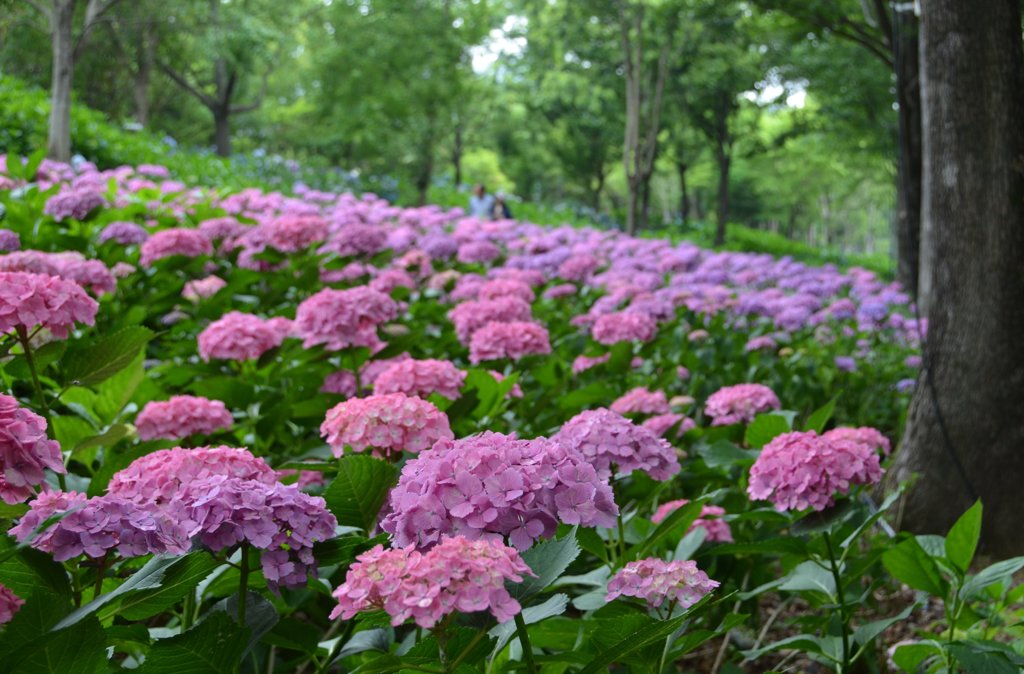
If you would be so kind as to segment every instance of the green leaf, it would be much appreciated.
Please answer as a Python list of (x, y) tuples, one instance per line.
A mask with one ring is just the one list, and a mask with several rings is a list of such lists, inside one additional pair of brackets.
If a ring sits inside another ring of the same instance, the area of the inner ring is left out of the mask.
[(98, 620), (93, 616), (67, 629), (59, 630), (51, 629), (70, 608), (67, 600), (41, 589), (33, 594), (5, 628), (0, 636), (0, 661), (5, 674), (92, 674), (107, 671), (106, 639)]
[(965, 573), (968, 569), (976, 551), (981, 532), (983, 508), (979, 499), (957, 520), (948, 533), (945, 540), (945, 554), (947, 559), (957, 567), (960, 571)]
[(397, 469), (389, 463), (363, 455), (346, 455), (339, 460), (337, 477), (326, 489), (323, 495), (329, 508), (336, 517), (339, 524), (359, 527), (367, 531), (373, 528), (389, 491), (397, 475)]
[[(159, 613), (172, 606), (182, 599), (220, 565), (207, 551), (196, 551), (179, 558), (176, 562), (165, 569), (163, 578), (157, 587), (145, 590), (139, 589), (124, 596), (116, 610), (118, 615), (128, 620), (143, 620)], [(116, 611), (106, 610), (99, 612), (102, 619)]]
[(76, 445), (72, 451), (72, 456), (84, 450), (97, 447), (109, 447), (114, 445), (127, 436), (130, 428), (124, 424), (114, 424), (101, 434), (92, 436), (81, 441)]
[(805, 634), (798, 634), (770, 643), (755, 650), (749, 650), (743, 651), (744, 656), (747, 661), (755, 660), (770, 652), (782, 649), (790, 650), (797, 649), (810, 653), (827, 655), (826, 646), (822, 638)]
[(1021, 669), (1009, 659), (1006, 654), (998, 651), (977, 649), (968, 642), (952, 644), (948, 648), (967, 674), (1019, 674)]
[(836, 584), (831, 572), (816, 562), (809, 560), (801, 563), (790, 572), (783, 583), (779, 587), (779, 589), (789, 591), (814, 591), (821, 592), (830, 597), (836, 597)]
[[(568, 605), (569, 600), (567, 595), (559, 593), (552, 596), (541, 604), (523, 609), (522, 616), (526, 625), (531, 625), (563, 613)], [(490, 630), (489, 636), (497, 639), (497, 643), (494, 648), (495, 653), (500, 651), (511, 639), (516, 632), (516, 626), (513, 620), (498, 625)]]
[(974, 596), (986, 587), (1008, 580), (1024, 567), (1024, 557), (1015, 557), (992, 564), (973, 576), (969, 577), (960, 590), (960, 598), (968, 598)]
[(704, 498), (692, 501), (686, 505), (674, 511), (660, 523), (656, 529), (647, 536), (645, 540), (628, 550), (626, 556), (626, 560), (633, 560), (645, 557), (659, 544), (673, 533), (680, 532), (680, 539), (699, 516), (704, 504)]
[(757, 457), (757, 452), (742, 449), (727, 440), (720, 440), (710, 445), (700, 446), (696, 450), (708, 467), (713, 469), (731, 466), (737, 464), (753, 463)]
[(808, 417), (804, 427), (804, 431), (813, 431), (821, 433), (831, 418), (840, 395), (837, 395), (815, 411)]
[(145, 354), (141, 350), (129, 365), (97, 386), (94, 408), (95, 412), (103, 422), (110, 423), (117, 417), (132, 398), (145, 376), (143, 364)]
[(142, 348), (153, 338), (154, 333), (146, 327), (132, 326), (102, 338), (86, 346), (76, 344), (70, 347), (63, 360), (63, 383), (88, 386), (100, 383), (132, 364)]
[(753, 421), (746, 428), (744, 440), (747, 445), (754, 448), (761, 448), (777, 436), (791, 431), (790, 425), (784, 417), (776, 414), (758, 414)]
[(941, 597), (945, 596), (944, 587), (945, 583), (934, 561), (921, 546), (915, 538), (908, 538), (885, 552), (882, 559), (885, 567), (894, 578), (913, 588), (927, 592), (936, 597)]
[(902, 671), (908, 674), (915, 674), (921, 670), (921, 665), (930, 657), (938, 656), (942, 653), (942, 648), (937, 642), (923, 642), (917, 643), (907, 644), (897, 647), (893, 656), (893, 660)]
[[(249, 631), (249, 636), (247, 644), (241, 656), (244, 657), (262, 637), (275, 626), (279, 619), (277, 611), (273, 604), (260, 594), (252, 591), (246, 591), (246, 602), (245, 625)], [(213, 611), (222, 611), (236, 621), (239, 609), (238, 594), (234, 593), (214, 606)]]
[(887, 618), (867, 623), (856, 628), (853, 635), (856, 642), (862, 646), (867, 644), (893, 624), (906, 620), (910, 615), (919, 606), (915, 603), (907, 607), (897, 615)]
[(151, 648), (144, 663), (135, 671), (139, 674), (231, 674), (246, 648), (249, 637), (249, 629), (239, 625), (223, 611), (213, 611), (203, 621), (183, 634), (156, 641)]
[(550, 539), (534, 545), (520, 555), (537, 576), (525, 576), (524, 582), (516, 584), (508, 583), (507, 588), (510, 594), (519, 601), (539, 593), (557, 580), (580, 554), (580, 547), (577, 543), (574, 528), (569, 534), (560, 539)]
[(20, 597), (25, 598), (40, 590), (45, 590), (61, 597), (69, 598), (71, 593), (70, 584), (66, 572), (61, 564), (54, 562), (51, 556), (30, 548), (17, 549), (19, 546), (7, 537), (0, 539), (0, 550), (6, 558), (0, 565), (0, 582)]

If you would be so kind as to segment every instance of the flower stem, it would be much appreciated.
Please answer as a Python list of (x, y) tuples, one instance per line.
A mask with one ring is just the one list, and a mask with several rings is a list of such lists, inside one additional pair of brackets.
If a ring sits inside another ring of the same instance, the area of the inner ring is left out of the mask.
[(842, 662), (838, 670), (838, 674), (843, 674), (848, 671), (850, 665), (849, 620), (848, 610), (843, 589), (841, 574), (833, 549), (830, 532), (825, 531), (823, 535), (830, 563), (830, 567), (836, 588), (836, 595), (839, 611), (842, 641)]
[(531, 674), (537, 674), (537, 668), (534, 659), (526, 624), (520, 611), (514, 617), (516, 630), (523, 652), (524, 660), (527, 667), (527, 671)]
[(107, 552), (100, 560), (97, 567), (93, 598), (98, 597), (102, 592), (102, 587), (105, 574), (110, 558), (110, 551)]
[(623, 519), (621, 510), (617, 516), (617, 526), (620, 554), (622, 559), (625, 561), (626, 553), (626, 545)]
[[(22, 346), (31, 376), (36, 396), (41, 409), (42, 415), (46, 421), (48, 434), (52, 439), (54, 431), (49, 408), (39, 378), (31, 347), (30, 338), (25, 327), (20, 325), (15, 327), (18, 339)], [(61, 491), (66, 491), (66, 482), (63, 474), (57, 473), (58, 481)]]

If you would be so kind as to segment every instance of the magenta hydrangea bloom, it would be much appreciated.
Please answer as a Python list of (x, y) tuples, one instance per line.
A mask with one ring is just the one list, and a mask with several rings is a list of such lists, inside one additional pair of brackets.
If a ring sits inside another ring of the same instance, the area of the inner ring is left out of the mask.
[(690, 430), (696, 427), (694, 420), (681, 414), (670, 412), (662, 414), (654, 415), (643, 421), (641, 425), (650, 430), (658, 436), (663, 437), (674, 425), (679, 424), (676, 433), (676, 437), (681, 437)]
[(62, 220), (70, 218), (82, 220), (92, 211), (107, 204), (97, 189), (88, 186), (79, 188), (64, 189), (48, 199), (44, 207), (44, 213), (53, 217), (57, 220)]
[(24, 600), (19, 597), (12, 591), (4, 585), (0, 584), (0, 625), (10, 622), (24, 603)]
[(259, 228), (259, 232), (265, 244), (282, 252), (293, 253), (303, 250), (316, 243), (324, 241), (328, 234), (328, 225), (324, 219), (315, 215), (284, 215), (265, 222)]
[(464, 302), (458, 305), (449, 312), (448, 316), (455, 327), (456, 336), (463, 345), (469, 345), (473, 333), (489, 323), (498, 322), (519, 322), (531, 320), (531, 309), (529, 304), (520, 298), (507, 296), (489, 300), (478, 300)]
[(172, 228), (153, 233), (142, 245), (140, 251), (140, 264), (145, 267), (151, 266), (155, 261), (172, 256), (183, 256), (192, 258), (212, 254), (213, 250), (210, 240), (196, 229)]
[(458, 398), (468, 373), (458, 369), (451, 361), (430, 359), (421, 360), (413, 359), (406, 359), (393, 364), (381, 373), (374, 382), (374, 394), (402, 393), (408, 396), (427, 397), (434, 392), (446, 398), (453, 400)]
[(601, 264), (599, 260), (592, 255), (584, 253), (575, 255), (566, 259), (558, 268), (557, 273), (558, 278), (574, 282), (581, 282), (586, 280)]
[(27, 409), (20, 407), (17, 399), (0, 393), (0, 472), (0, 499), (9, 504), (21, 503), (33, 495), (35, 487), (44, 483), (44, 469), (48, 468), (57, 473), (66, 473), (60, 448), (58, 442), (48, 439), (46, 433), (47, 425), (44, 418)]
[[(703, 505), (699, 516), (688, 529), (688, 533), (698, 528), (703, 528), (705, 532), (705, 542), (733, 542), (733, 538), (729, 524), (721, 518), (727, 513), (722, 507), (711, 505)], [(688, 499), (679, 499), (663, 503), (651, 517), (651, 521), (656, 524), (660, 524), (668, 515), (689, 503)]]
[(665, 481), (680, 471), (680, 466), (673, 447), (666, 441), (651, 431), (608, 409), (598, 409), (581, 412), (566, 422), (551, 439), (583, 455), (603, 479), (608, 479), (612, 474), (613, 465), (617, 474), (624, 475), (640, 469), (655, 479)]
[(142, 243), (148, 239), (150, 235), (148, 231), (140, 225), (132, 222), (112, 222), (105, 227), (100, 233), (97, 240), (101, 243), (112, 241), (122, 245), (129, 245)]
[(80, 492), (43, 492), (30, 503), (30, 509), (9, 532), (20, 542), (26, 542), (45, 521), (56, 514), (69, 513), (43, 531), (30, 542), (31, 547), (52, 554), (55, 561), (62, 562), (84, 554), (92, 558), (100, 558), (115, 548), (120, 556), (125, 558), (160, 553), (183, 554), (190, 549), (188, 537), (179, 523), (164, 513), (114, 495), (106, 495), (89, 498)]
[(657, 324), (654, 319), (645, 313), (623, 312), (618, 312), (599, 316), (592, 327), (592, 336), (599, 344), (610, 345), (626, 341), (650, 341), (657, 333)]
[(159, 450), (138, 458), (111, 478), (107, 488), (108, 493), (139, 503), (152, 503), (162, 506), (173, 500), (185, 485), (214, 476), (225, 476), (271, 484), (277, 482), (275, 471), (261, 458), (255, 457), (246, 448), (217, 447), (177, 448)]
[(530, 285), (523, 281), (515, 279), (496, 279), (485, 282), (480, 288), (477, 293), (477, 299), (480, 301), (485, 301), (497, 299), (503, 297), (516, 297), (528, 303), (532, 303), (535, 298), (535, 294)]
[(429, 448), (439, 440), (450, 440), (453, 436), (447, 416), (430, 402), (400, 393), (391, 393), (363, 398), (354, 398), (340, 403), (328, 411), (321, 427), (321, 434), (327, 441), (335, 456), (342, 456), (347, 446), (357, 452), (371, 450), (373, 457), (386, 458), (402, 452), (417, 453)]
[(642, 387), (637, 387), (629, 391), (617, 399), (609, 406), (612, 411), (622, 415), (633, 414), (664, 414), (670, 412), (669, 404), (664, 391), (651, 391)]
[(432, 628), (445, 616), (455, 611), (466, 613), (488, 610), (500, 623), (509, 621), (521, 611), (521, 605), (505, 589), (505, 582), (522, 582), (525, 575), (535, 575), (515, 550), (493, 540), (470, 540), (460, 536), (447, 538), (426, 552), (417, 551), (411, 547), (386, 550), (379, 545), (360, 555), (348, 571), (345, 581), (332, 594), (339, 602), (329, 617), (349, 620), (361, 611), (380, 609), (388, 613), (395, 627), (412, 618), (419, 627)]
[(401, 546), (429, 547), (449, 535), (460, 535), (472, 539), (506, 537), (516, 548), (525, 549), (537, 538), (553, 536), (559, 522), (584, 526), (613, 526), (618, 512), (610, 486), (581, 455), (545, 438), (522, 440), (498, 433), (487, 432), (467, 438), (440, 441), (405, 464), (397, 486), (389, 493), (390, 512), (380, 525)]
[(600, 356), (592, 357), (581, 355), (576, 357), (573, 362), (571, 368), (574, 375), (579, 374), (598, 365), (605, 363), (610, 359), (611, 354), (607, 353)]
[(873, 448), (852, 440), (840, 439), (828, 439), (812, 431), (780, 434), (767, 444), (751, 468), (747, 492), (752, 500), (770, 500), (778, 511), (813, 509), (821, 511), (833, 504), (835, 494), (846, 494), (855, 485), (876, 483), (883, 476), (878, 455)]
[(243, 361), (259, 358), (264, 353), (281, 345), (287, 334), (287, 329), (282, 330), (282, 326), (254, 315), (233, 311), (226, 314), (206, 327), (198, 336), (198, 348), (201, 358), (205, 361), (212, 359)]
[(457, 254), (457, 260), (461, 263), (467, 264), (492, 262), (501, 256), (501, 249), (496, 245), (488, 241), (475, 241), (460, 245)]
[(823, 433), (823, 437), (828, 440), (844, 440), (853, 442), (861, 445), (866, 449), (873, 451), (880, 450), (885, 456), (891, 452), (891, 442), (880, 431), (871, 427), (839, 427)]
[(470, 361), (474, 364), (486, 361), (505, 359), (516, 360), (528, 355), (540, 355), (552, 353), (547, 329), (538, 323), (522, 321), (506, 323), (489, 323), (473, 333), (470, 343)]
[(607, 601), (611, 601), (621, 596), (635, 597), (643, 600), (650, 606), (656, 608), (665, 603), (673, 603), (682, 608), (688, 608), (718, 587), (719, 583), (711, 579), (691, 560), (669, 562), (655, 558), (648, 558), (628, 563), (613, 576), (608, 585)]
[(342, 370), (330, 374), (326, 377), (319, 392), (342, 395), (348, 398), (356, 395), (357, 391), (357, 381), (354, 373), (346, 370)]
[(202, 279), (187, 281), (182, 289), (182, 297), (190, 302), (197, 303), (202, 299), (208, 298), (214, 295), (222, 289), (227, 286), (227, 282), (221, 278), (215, 275), (211, 275)]
[(88, 296), (78, 284), (52, 276), (21, 272), (0, 272), (0, 335), (20, 326), (27, 330), (40, 325), (57, 338), (66, 338), (69, 330), (77, 323), (93, 325), (98, 308), (97, 302)]
[(306, 299), (298, 306), (295, 322), (296, 334), (303, 339), (306, 348), (322, 343), (328, 350), (340, 350), (352, 346), (376, 347), (381, 343), (376, 331), (378, 325), (394, 319), (398, 314), (399, 306), (391, 297), (366, 286), (360, 286), (344, 290), (324, 289)]
[(220, 430), (229, 429), (233, 423), (233, 418), (223, 402), (202, 397), (186, 395), (172, 396), (168, 401), (154, 401), (147, 403), (138, 415), (135, 423), (140, 439), (145, 441), (158, 439), (179, 440), (195, 434), (207, 435)]
[(769, 387), (759, 384), (740, 384), (732, 386), (723, 387), (711, 395), (706, 401), (705, 414), (711, 418), (713, 426), (719, 426), (752, 422), (757, 414), (779, 409), (781, 404), (777, 396)]

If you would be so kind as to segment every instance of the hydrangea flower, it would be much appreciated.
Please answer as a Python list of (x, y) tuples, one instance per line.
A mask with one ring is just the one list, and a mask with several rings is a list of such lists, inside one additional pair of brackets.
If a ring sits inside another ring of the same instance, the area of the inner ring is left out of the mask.
[(140, 244), (147, 240), (150, 235), (148, 231), (140, 225), (132, 222), (119, 222), (109, 223), (100, 233), (98, 237), (98, 242), (103, 243), (110, 241), (114, 241), (119, 244), (124, 245)]
[(142, 244), (140, 251), (140, 264), (145, 267), (151, 266), (154, 262), (167, 257), (179, 255), (192, 258), (212, 254), (212, 244), (208, 238), (195, 229), (175, 228), (169, 228), (155, 233)]
[[(21, 244), (19, 235), (15, 232), (7, 229), (0, 228), (0, 252), (15, 251), (19, 250)], [(0, 588), (4, 587), (1, 584)]]
[(531, 320), (531, 309), (529, 304), (520, 298), (507, 296), (489, 300), (480, 300), (464, 302), (458, 305), (449, 312), (448, 317), (454, 325), (457, 338), (464, 345), (468, 345), (474, 333), (485, 325), (495, 322), (519, 322)]
[(611, 410), (621, 415), (634, 414), (664, 414), (670, 412), (669, 404), (664, 391), (651, 391), (642, 387), (638, 387), (629, 391), (614, 401), (610, 406)]
[(495, 279), (486, 282), (480, 287), (477, 293), (477, 299), (481, 301), (485, 301), (497, 299), (503, 297), (516, 297), (528, 303), (532, 303), (535, 298), (535, 294), (531, 287), (526, 283), (520, 280), (510, 279)]
[(552, 353), (548, 331), (542, 325), (532, 322), (518, 322), (502, 323), (494, 322), (486, 325), (474, 332), (470, 342), (470, 363), (477, 364), (484, 361), (504, 359), (516, 360), (528, 355), (539, 355)]
[(330, 374), (326, 377), (320, 389), (320, 392), (341, 395), (347, 397), (352, 397), (356, 395), (357, 391), (357, 381), (354, 373), (346, 370), (342, 370)]
[(64, 189), (48, 199), (44, 207), (44, 213), (53, 217), (57, 220), (71, 219), (82, 220), (92, 211), (107, 204), (99, 191), (92, 187), (76, 188)]
[(59, 444), (46, 436), (47, 425), (44, 418), (27, 409), (20, 407), (17, 399), (0, 393), (0, 499), (9, 504), (21, 503), (33, 495), (35, 487), (44, 483), (44, 469), (48, 468), (57, 473), (66, 473)]
[(107, 495), (88, 498), (84, 493), (54, 491), (41, 493), (30, 503), (29, 510), (9, 532), (20, 542), (27, 542), (38, 528), (48, 519), (56, 514), (69, 513), (43, 531), (30, 542), (31, 547), (52, 554), (55, 561), (62, 562), (84, 554), (92, 558), (101, 558), (114, 548), (124, 558), (160, 553), (184, 554), (190, 547), (187, 535), (178, 522), (164, 514), (115, 495)]
[(379, 545), (360, 555), (349, 569), (344, 582), (332, 594), (339, 602), (329, 617), (349, 620), (361, 611), (380, 609), (388, 613), (395, 627), (410, 619), (423, 628), (432, 628), (445, 616), (455, 611), (466, 613), (488, 610), (500, 623), (510, 621), (522, 608), (505, 588), (505, 582), (522, 582), (525, 575), (535, 575), (515, 550), (492, 540), (470, 540), (460, 536), (445, 539), (425, 553), (409, 547), (388, 550)]
[(259, 226), (260, 236), (265, 244), (279, 251), (286, 253), (293, 253), (303, 250), (316, 243), (324, 241), (328, 234), (328, 225), (324, 219), (315, 215), (283, 215), (266, 222)]
[(592, 357), (581, 355), (576, 357), (573, 362), (571, 367), (573, 375), (577, 375), (585, 371), (608, 361), (611, 355), (609, 352), (600, 356)]
[(655, 558), (648, 558), (628, 563), (613, 576), (608, 585), (607, 601), (611, 601), (621, 596), (635, 597), (643, 600), (650, 606), (656, 608), (667, 602), (685, 609), (690, 607), (719, 586), (718, 582), (710, 579), (692, 560), (670, 562)]
[(681, 437), (690, 430), (696, 427), (694, 420), (681, 414), (671, 412), (652, 416), (642, 422), (642, 426), (650, 430), (657, 436), (662, 437), (675, 425), (679, 424), (678, 428), (676, 432), (676, 437)]
[(102, 261), (85, 258), (81, 253), (71, 251), (56, 253), (50, 253), (33, 250), (26, 250), (0, 256), (0, 271), (15, 272), (24, 272), (49, 275), (73, 282), (97, 295), (112, 292), (116, 289), (116, 278)]
[(55, 337), (64, 339), (76, 322), (93, 326), (98, 308), (97, 302), (88, 296), (78, 284), (52, 276), (21, 272), (0, 272), (0, 335), (19, 327), (27, 330), (40, 325)]
[(284, 319), (284, 323), (265, 320), (255, 315), (234, 311), (226, 314), (206, 327), (198, 336), (198, 351), (203, 360), (217, 359), (241, 361), (258, 358), (266, 352), (281, 345), (287, 334), (290, 321)]
[[(723, 508), (713, 505), (703, 505), (699, 516), (688, 529), (687, 533), (702, 527), (705, 531), (705, 541), (712, 542), (733, 542), (733, 538), (729, 524), (721, 518), (727, 513)], [(656, 524), (660, 524), (668, 515), (689, 503), (688, 499), (679, 499), (663, 503), (651, 517), (651, 521)]]
[(847, 494), (853, 485), (877, 483), (882, 474), (878, 455), (872, 447), (850, 439), (828, 439), (812, 431), (786, 433), (776, 437), (766, 445), (751, 468), (747, 492), (752, 500), (770, 500), (778, 511), (812, 509), (821, 511), (833, 504), (835, 494)]
[(574, 282), (583, 282), (601, 265), (600, 261), (592, 255), (584, 253), (575, 255), (566, 259), (558, 268), (557, 273), (558, 278)]
[(766, 350), (772, 350), (776, 348), (777, 344), (774, 338), (769, 335), (764, 335), (762, 336), (754, 337), (748, 340), (744, 347), (745, 352), (750, 352)]
[(619, 475), (629, 474), (635, 470), (641, 470), (657, 480), (667, 480), (680, 471), (680, 466), (673, 447), (666, 441), (651, 431), (608, 409), (598, 409), (581, 412), (566, 422), (551, 439), (581, 454), (596, 468), (600, 477), (607, 479), (611, 476), (613, 465)]
[(202, 397), (186, 395), (172, 396), (168, 401), (152, 401), (146, 404), (137, 416), (135, 423), (140, 439), (146, 441), (158, 439), (179, 440), (195, 434), (206, 435), (232, 427), (233, 418), (223, 402)]
[(343, 257), (362, 255), (373, 255), (385, 249), (388, 241), (388, 231), (378, 225), (360, 224), (351, 224), (337, 230), (326, 248)]
[(413, 359), (406, 359), (393, 364), (381, 373), (374, 382), (374, 394), (402, 393), (408, 396), (427, 397), (434, 392), (446, 398), (453, 400), (458, 398), (468, 373), (458, 369), (451, 361), (430, 359), (421, 360)]
[(0, 625), (10, 622), (24, 603), (24, 600), (19, 597), (11, 590), (0, 583)]
[(336, 457), (342, 456), (347, 446), (358, 453), (370, 449), (373, 455), (382, 458), (388, 458), (403, 452), (418, 453), (430, 447), (439, 440), (453, 439), (447, 416), (428, 401), (398, 393), (391, 393), (363, 398), (354, 398), (340, 403), (328, 411), (320, 430)]
[(545, 438), (523, 440), (497, 433), (486, 433), (457, 440), (442, 440), (404, 465), (398, 484), (389, 495), (390, 512), (381, 524), (399, 546), (413, 545), (422, 548), (437, 544), (445, 535), (460, 535), (471, 539), (507, 537), (514, 547), (525, 550), (536, 538), (553, 536), (559, 522), (584, 526), (613, 526), (618, 512), (610, 486), (581, 455)]
[(718, 426), (752, 422), (757, 414), (779, 409), (781, 404), (777, 396), (769, 387), (758, 384), (740, 384), (721, 388), (710, 396), (706, 401), (705, 412), (712, 420), (712, 426)]
[(884, 455), (888, 455), (891, 451), (891, 442), (880, 431), (871, 427), (838, 427), (824, 433), (822, 437), (828, 440), (844, 440), (856, 443), (871, 451), (881, 450)]
[(617, 312), (600, 316), (594, 323), (592, 330), (592, 336), (599, 344), (610, 345), (626, 341), (640, 341), (647, 342), (654, 338), (658, 330), (656, 321), (645, 313), (623, 312)]
[(344, 290), (324, 289), (306, 299), (298, 306), (295, 322), (296, 334), (303, 338), (305, 348), (321, 344), (330, 350), (339, 350), (352, 346), (376, 347), (381, 343), (376, 332), (377, 325), (396, 318), (400, 306), (390, 297), (364, 285)]
[(227, 282), (221, 278), (215, 275), (211, 275), (202, 279), (195, 280), (191, 280), (185, 283), (182, 292), (182, 297), (190, 302), (197, 303), (202, 299), (208, 298), (214, 295), (222, 289), (227, 286)]
[(501, 256), (501, 249), (496, 245), (488, 241), (475, 241), (460, 245), (457, 254), (457, 260), (461, 263), (465, 264), (484, 263), (492, 262)]

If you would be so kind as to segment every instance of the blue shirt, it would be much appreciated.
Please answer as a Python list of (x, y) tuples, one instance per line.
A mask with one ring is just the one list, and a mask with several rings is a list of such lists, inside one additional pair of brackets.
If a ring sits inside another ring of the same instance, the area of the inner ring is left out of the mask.
[(475, 194), (470, 197), (469, 208), (469, 215), (479, 218), (486, 219), (492, 218), (495, 200), (492, 194), (485, 194), (479, 197)]

